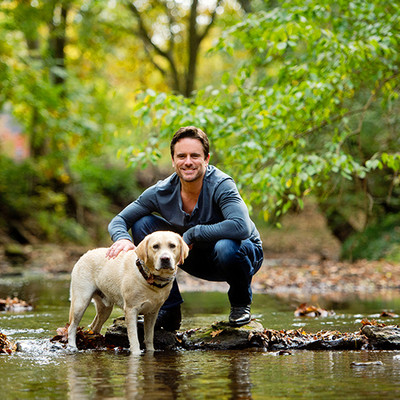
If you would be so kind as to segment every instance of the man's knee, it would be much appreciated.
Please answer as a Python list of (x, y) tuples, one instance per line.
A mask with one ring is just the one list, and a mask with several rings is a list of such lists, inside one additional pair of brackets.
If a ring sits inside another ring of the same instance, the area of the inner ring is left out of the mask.
[(146, 215), (135, 222), (132, 227), (132, 233), (133, 239), (136, 244), (143, 240), (145, 236), (159, 230), (164, 230), (168, 229), (165, 222), (161, 218), (154, 215)]
[(238, 252), (240, 248), (240, 242), (235, 240), (227, 239), (220, 239), (215, 245), (214, 249), (216, 262), (223, 267), (231, 265), (238, 261)]

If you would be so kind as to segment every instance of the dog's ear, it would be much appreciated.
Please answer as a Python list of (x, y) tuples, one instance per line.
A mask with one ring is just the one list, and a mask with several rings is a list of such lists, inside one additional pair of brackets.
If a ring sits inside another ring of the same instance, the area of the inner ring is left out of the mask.
[(184, 241), (182, 237), (179, 237), (181, 243), (181, 247), (180, 258), (179, 263), (180, 265), (184, 263), (184, 261), (188, 256), (189, 252), (189, 248), (185, 241)]
[(144, 262), (145, 265), (147, 262), (148, 254), (147, 247), (148, 237), (145, 237), (139, 244), (136, 248), (135, 251), (137, 255), (138, 258)]

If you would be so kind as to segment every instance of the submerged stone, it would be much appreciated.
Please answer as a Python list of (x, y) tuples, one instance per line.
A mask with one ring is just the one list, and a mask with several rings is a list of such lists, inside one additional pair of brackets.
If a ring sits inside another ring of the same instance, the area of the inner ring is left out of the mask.
[(366, 325), (362, 327), (361, 331), (368, 339), (369, 344), (376, 349), (386, 349), (390, 350), (395, 349), (400, 349), (400, 328), (396, 326), (384, 326), (370, 325)]

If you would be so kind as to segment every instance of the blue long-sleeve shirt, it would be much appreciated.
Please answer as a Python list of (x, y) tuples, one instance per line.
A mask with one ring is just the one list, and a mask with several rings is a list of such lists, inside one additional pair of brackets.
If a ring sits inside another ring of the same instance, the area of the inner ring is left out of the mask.
[(158, 213), (173, 226), (174, 230), (182, 235), (187, 244), (198, 242), (214, 242), (221, 239), (229, 239), (240, 240), (249, 239), (261, 245), (260, 236), (253, 222), (250, 218), (247, 207), (242, 199), (232, 178), (215, 167), (210, 165), (206, 169), (201, 192), (196, 205), (191, 214), (185, 213), (182, 206), (180, 178), (175, 173), (145, 190), (139, 198), (131, 203), (116, 216), (109, 224), (109, 232), (113, 241), (124, 239), (132, 240), (128, 232), (135, 222), (144, 216), (154, 213)]

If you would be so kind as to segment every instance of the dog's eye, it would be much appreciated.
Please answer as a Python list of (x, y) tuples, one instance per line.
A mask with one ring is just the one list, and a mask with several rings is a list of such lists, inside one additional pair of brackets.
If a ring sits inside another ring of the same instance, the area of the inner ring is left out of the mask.
[(154, 244), (153, 247), (154, 250), (158, 250), (160, 246), (158, 245), (160, 244)]
[(176, 244), (172, 243), (171, 244), (170, 242), (169, 247), (172, 249), (176, 248)]

